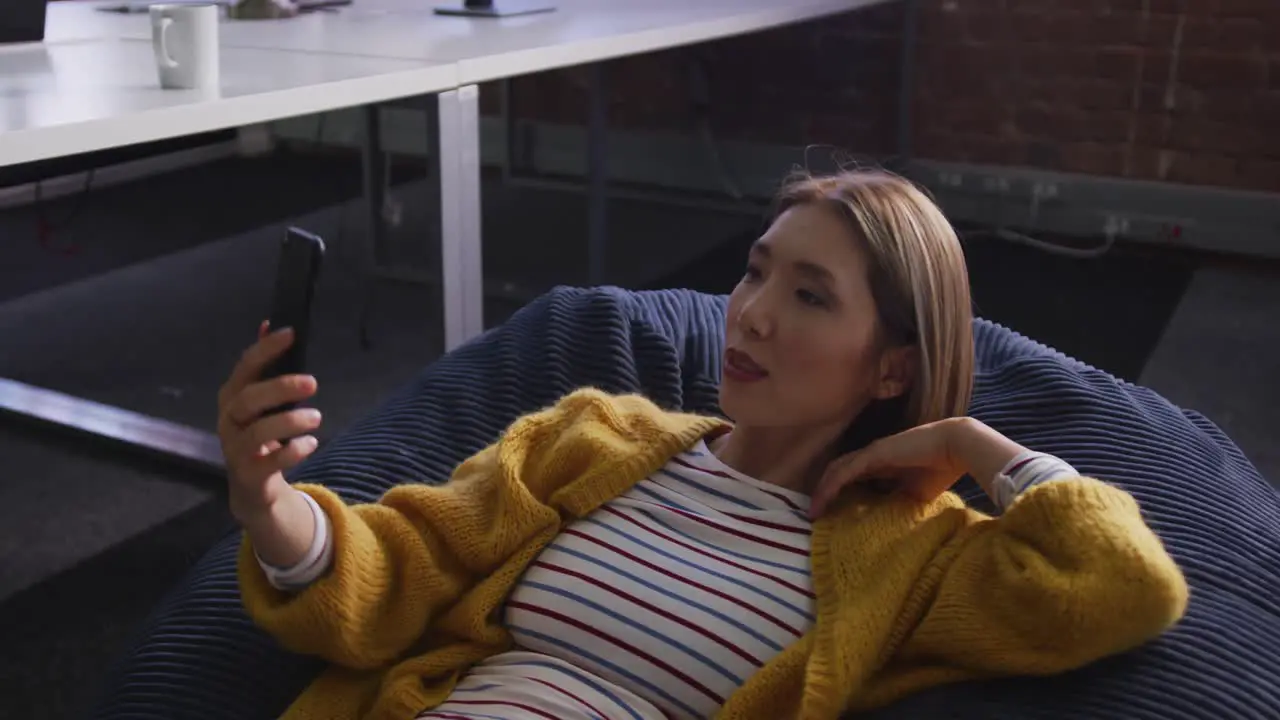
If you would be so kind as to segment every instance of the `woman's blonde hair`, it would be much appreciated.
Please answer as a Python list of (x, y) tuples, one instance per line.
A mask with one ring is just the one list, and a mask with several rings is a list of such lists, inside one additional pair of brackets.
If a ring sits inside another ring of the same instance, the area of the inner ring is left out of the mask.
[(966, 413), (973, 389), (974, 357), (971, 299), (965, 258), (957, 234), (936, 204), (911, 182), (887, 171), (859, 169), (823, 176), (799, 175), (785, 183), (777, 198), (776, 215), (796, 205), (820, 203), (835, 209), (847, 222), (868, 256), (868, 279), (876, 307), (882, 339), (892, 345), (915, 345), (920, 362), (912, 385), (904, 396), (864, 412), (846, 437), (846, 445), (860, 446), (884, 434)]

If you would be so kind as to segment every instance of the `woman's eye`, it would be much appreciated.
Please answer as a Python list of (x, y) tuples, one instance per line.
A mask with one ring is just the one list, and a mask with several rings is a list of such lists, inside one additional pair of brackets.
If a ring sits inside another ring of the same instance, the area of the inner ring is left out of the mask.
[(801, 289), (796, 291), (797, 298), (804, 304), (815, 307), (822, 307), (826, 305), (826, 300), (817, 294), (807, 290)]
[(744, 274), (744, 281), (753, 281), (759, 279), (761, 276), (761, 272), (758, 267), (752, 264), (748, 264)]

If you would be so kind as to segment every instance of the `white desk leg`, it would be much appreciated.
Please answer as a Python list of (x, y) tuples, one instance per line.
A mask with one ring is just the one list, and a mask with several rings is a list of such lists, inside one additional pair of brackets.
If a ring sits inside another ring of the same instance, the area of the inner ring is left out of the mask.
[(598, 62), (590, 66), (588, 130), (588, 185), (587, 190), (588, 212), (588, 276), (590, 285), (597, 286), (605, 283), (608, 233), (607, 215), (608, 143), (607, 109), (608, 103), (606, 69), (603, 62)]
[(478, 86), (470, 85), (438, 94), (441, 221), (443, 307), (446, 351), (456, 348), (484, 331), (481, 218)]

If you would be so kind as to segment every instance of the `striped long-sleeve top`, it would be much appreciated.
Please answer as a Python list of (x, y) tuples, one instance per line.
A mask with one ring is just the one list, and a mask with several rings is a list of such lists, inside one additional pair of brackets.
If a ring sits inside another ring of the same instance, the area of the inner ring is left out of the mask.
[[(725, 466), (701, 443), (671, 459), (664, 468), (564, 530), (529, 567), (505, 604), (505, 621), (517, 648), (485, 660), (465, 674), (446, 703), (419, 714), (418, 719), (457, 720), (654, 720), (710, 717), (752, 673), (808, 630), (816, 618), (809, 560), (811, 524), (807, 517), (808, 497), (743, 475)], [(1069, 466), (1053, 457), (1028, 454), (1013, 460), (997, 480), (997, 500), (1008, 501), (1037, 482), (1073, 474)], [(263, 566), (273, 583), (284, 589), (302, 587), (326, 571), (331, 560), (331, 541), (325, 535), (326, 519), (313, 502), (321, 532), (306, 559), (287, 571)]]

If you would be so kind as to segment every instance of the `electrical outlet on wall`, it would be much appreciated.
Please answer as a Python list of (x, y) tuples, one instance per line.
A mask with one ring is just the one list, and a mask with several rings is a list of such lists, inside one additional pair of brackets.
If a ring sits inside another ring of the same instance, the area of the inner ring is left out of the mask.
[(1108, 214), (1103, 225), (1102, 232), (1107, 238), (1123, 237), (1129, 234), (1130, 230), (1130, 223), (1128, 218), (1120, 215), (1112, 214)]
[(1057, 198), (1060, 193), (1058, 184), (1054, 182), (1042, 181), (1038, 181), (1033, 184), (1032, 193), (1033, 197), (1043, 200)]
[(958, 188), (963, 186), (963, 174), (956, 172), (943, 171), (938, 173), (938, 184), (943, 187)]
[(1009, 195), (1012, 188), (1012, 184), (1009, 178), (1003, 175), (996, 174), (982, 175), (981, 187), (984, 192), (1001, 195)]

